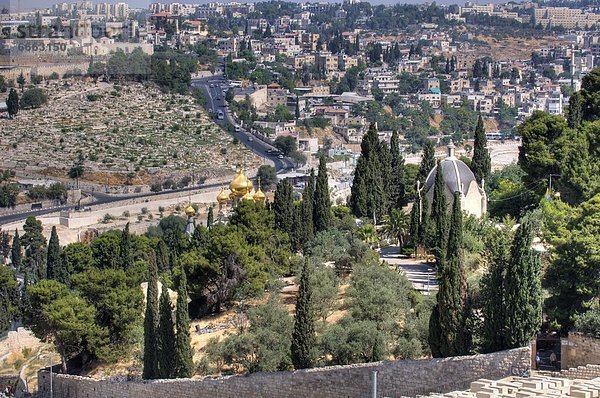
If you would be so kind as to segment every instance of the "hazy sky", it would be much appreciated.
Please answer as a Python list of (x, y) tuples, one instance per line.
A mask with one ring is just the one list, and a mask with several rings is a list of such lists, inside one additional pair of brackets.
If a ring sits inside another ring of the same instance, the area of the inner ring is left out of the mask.
[[(39, 7), (45, 7), (60, 2), (74, 3), (78, 1), (68, 0), (20, 0), (21, 9)], [(133, 7), (147, 7), (152, 2), (171, 2), (168, 0), (94, 0), (94, 3), (101, 2), (115, 3), (118, 2), (126, 2)], [(368, 0), (373, 4), (420, 3), (425, 2), (425, 0)], [(438, 0), (437, 3), (450, 4), (464, 4), (465, 0)], [(215, 0), (178, 0), (178, 2), (185, 3), (206, 3)], [(0, 4), (4, 3), (9, 3), (12, 7), (16, 8), (19, 0), (0, 0)], [(481, 0), (473, 2), (477, 3), (481, 3), (498, 2), (498, 0)], [(320, 0), (308, 0), (312, 2), (316, 2)], [(219, 0), (226, 2), (230, 0)], [(260, 0), (253, 0), (254, 2)], [(341, 0), (336, 1), (341, 2)]]

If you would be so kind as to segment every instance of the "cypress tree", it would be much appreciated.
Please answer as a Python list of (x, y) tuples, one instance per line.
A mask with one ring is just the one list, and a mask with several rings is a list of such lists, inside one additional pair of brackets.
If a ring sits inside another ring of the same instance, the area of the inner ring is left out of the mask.
[(170, 257), (169, 250), (166, 244), (163, 240), (159, 238), (154, 250), (155, 251), (157, 268), (159, 272), (164, 272), (168, 270), (170, 266)]
[(539, 254), (531, 246), (539, 226), (539, 213), (531, 213), (524, 216), (516, 233), (511, 249), (511, 257), (505, 280), (505, 308), (506, 344), (508, 349), (527, 345), (538, 329), (542, 320), (542, 297), (540, 277), (541, 267)]
[(427, 177), (431, 171), (435, 166), (435, 148), (433, 142), (430, 140), (428, 138), (423, 146), (423, 156), (420, 164), (419, 171), (417, 177), (422, 186), (426, 181)]
[(302, 369), (311, 368), (314, 364), (314, 348), (316, 344), (316, 340), (314, 315), (312, 305), (312, 287), (310, 281), (311, 276), (310, 267), (307, 260), (305, 260), (303, 266), (300, 278), (298, 296), (295, 311), (295, 321), (292, 335), (291, 352), (292, 363), (295, 369)]
[(133, 266), (133, 259), (131, 246), (131, 236), (129, 232), (129, 223), (127, 223), (124, 229), (121, 234), (120, 247), (120, 265), (123, 270), (130, 270)]
[(430, 223), (429, 212), (429, 207), (428, 200), (426, 195), (421, 195), (421, 205), (420, 209), (421, 215), (421, 220), (419, 226), (418, 239), (418, 243), (421, 247), (426, 245), (427, 233)]
[(2, 257), (3, 263), (5, 263), (8, 258), (10, 254), (11, 248), (10, 236), (7, 231), (0, 231), (0, 245), (1, 249), (0, 249)]
[(47, 279), (51, 279), (69, 285), (69, 276), (67, 268), (66, 270), (67, 265), (61, 249), (57, 232), (56, 227), (53, 225), (47, 251), (46, 262), (46, 274)]
[(149, 273), (149, 278), (146, 299), (146, 306), (144, 322), (144, 347), (143, 370), (143, 379), (154, 379), (159, 377), (158, 360), (158, 338), (157, 334), (159, 322), (158, 305), (158, 290), (157, 283), (158, 279), (156, 263), (152, 252), (148, 263)]
[(330, 216), (331, 207), (330, 196), (328, 184), (328, 178), (326, 166), (325, 157), (321, 155), (315, 187), (313, 212), (314, 216), (313, 221), (314, 229), (315, 233), (328, 229), (330, 225), (331, 215)]
[(412, 243), (416, 252), (418, 244), (419, 231), (420, 227), (421, 217), (421, 210), (420, 212), (421, 204), (421, 200), (419, 196), (416, 201), (413, 203), (410, 214), (410, 234)]
[(185, 270), (181, 266), (181, 274), (179, 282), (176, 309), (176, 328), (175, 361), (175, 377), (180, 378), (190, 378), (193, 373), (193, 349), (192, 351), (189, 329), (188, 299), (187, 286), (187, 280)]
[(11, 250), (11, 263), (15, 269), (20, 270), (22, 263), (22, 248), (19, 233), (18, 235), (18, 230), (15, 229), (15, 233), (13, 238)]
[(580, 126), (582, 118), (583, 108), (583, 100), (581, 92), (576, 92), (569, 98), (569, 104), (567, 118), (567, 123), (570, 128), (576, 129)]
[(372, 122), (361, 143), (361, 154), (358, 160), (351, 189), (350, 206), (353, 214), (359, 217), (371, 217), (376, 219), (381, 217), (387, 212), (388, 206), (388, 193), (384, 185), (389, 178), (391, 173), (391, 155), (387, 146), (380, 143), (375, 125)]
[(487, 146), (487, 141), (482, 118), (480, 114), (479, 116), (474, 135), (474, 142), (473, 157), (471, 163), (471, 168), (476, 178), (478, 184), (481, 185), (482, 180), (487, 179), (491, 171), (491, 160)]
[(436, 257), (438, 265), (438, 274), (442, 273), (441, 265), (444, 263), (443, 258), (446, 254), (447, 232), (447, 202), (445, 192), (445, 184), (440, 160), (438, 161), (436, 171), (430, 221), (431, 223), (430, 237), (428, 237), (430, 243), (430, 247), (433, 251)]
[(211, 205), (208, 209), (207, 218), (207, 228), (211, 231), (214, 221), (213, 207)]
[(172, 317), (172, 308), (168, 291), (165, 283), (162, 283), (162, 291), (160, 299), (158, 341), (158, 362), (159, 378), (167, 379), (168, 378), (173, 378), (175, 366), (175, 335)]
[(310, 176), (302, 195), (302, 201), (300, 210), (300, 214), (302, 223), (302, 231), (301, 240), (305, 245), (312, 240), (314, 236), (313, 215), (313, 206), (315, 183), (314, 169), (311, 169)]
[(438, 259), (442, 264), (439, 280), (439, 290), (437, 294), (437, 302), (431, 314), (429, 333), (429, 342), (433, 357), (446, 357), (466, 354), (468, 348), (465, 327), (465, 312), (466, 282), (464, 271), (462, 253), (462, 210), (460, 204), (460, 192), (455, 192), (450, 231), (447, 247), (447, 254)]
[(19, 99), (17, 91), (13, 88), (11, 88), (11, 89), (8, 96), (7, 103), (7, 110), (10, 118), (12, 119), (19, 111)]
[(483, 313), (482, 338), (482, 348), (483, 352), (495, 352), (506, 348), (505, 337), (505, 279), (510, 260), (510, 248), (511, 244), (510, 231), (502, 230), (491, 240), (487, 244), (486, 257), (488, 264), (488, 269), (481, 282), (482, 309)]
[(388, 189), (389, 195), (389, 205), (393, 208), (401, 208), (403, 204), (405, 195), (405, 188), (404, 181), (405, 177), (404, 160), (400, 152), (400, 144), (398, 132), (394, 131), (392, 135), (390, 143), (391, 161), (391, 173), (389, 176), (389, 185)]
[(293, 188), (287, 179), (278, 183), (274, 196), (273, 208), (275, 216), (275, 226), (277, 230), (290, 234), (291, 235), (294, 224), (294, 209), (295, 211), (293, 200)]

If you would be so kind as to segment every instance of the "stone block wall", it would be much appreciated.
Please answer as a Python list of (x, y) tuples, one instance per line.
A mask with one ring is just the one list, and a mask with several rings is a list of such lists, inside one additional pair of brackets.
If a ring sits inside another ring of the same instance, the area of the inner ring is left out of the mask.
[[(59, 398), (91, 398), (95, 397), (112, 398), (124, 397), (133, 398), (146, 398), (154, 396), (171, 396), (181, 398), (259, 398), (263, 397), (278, 398), (294, 397), (299, 398), (361, 398), (370, 396), (374, 370), (378, 372), (378, 397), (389, 397), (414, 396), (431, 392), (445, 392), (468, 388), (470, 383), (481, 378), (497, 379), (529, 371), (530, 359), (530, 348), (526, 347), (489, 354), (428, 360), (383, 362), (321, 368), (291, 372), (259, 373), (246, 376), (233, 376), (214, 379), (210, 378), (127, 382), (98, 381), (84, 377), (64, 375), (54, 375), (54, 397)], [(39, 392), (49, 392), (49, 373), (43, 369), (38, 375)]]
[(561, 364), (563, 369), (574, 368), (591, 364), (592, 365), (600, 365), (600, 340), (593, 337), (577, 333), (570, 333), (567, 340), (562, 339)]

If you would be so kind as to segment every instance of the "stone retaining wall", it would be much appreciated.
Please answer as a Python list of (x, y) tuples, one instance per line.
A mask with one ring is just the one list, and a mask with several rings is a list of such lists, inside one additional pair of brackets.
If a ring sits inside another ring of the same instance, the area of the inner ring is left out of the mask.
[[(259, 373), (246, 376), (236, 376), (214, 379), (209, 378), (128, 382), (97, 381), (89, 378), (65, 375), (54, 375), (54, 397), (59, 398), (116, 398), (120, 397), (141, 398), (169, 396), (181, 398), (226, 398), (233, 397), (256, 398), (264, 397), (275, 398), (300, 397), (321, 398), (361, 398), (370, 396), (373, 371), (378, 371), (378, 397), (389, 397), (414, 396), (431, 392), (445, 392), (468, 388), (470, 383), (481, 378), (499, 379), (510, 375), (521, 374), (529, 370), (530, 358), (530, 348), (526, 347), (489, 354), (429, 360), (382, 362), (344, 366), (329, 367), (291, 372)], [(40, 393), (49, 392), (49, 373), (43, 369), (37, 374)]]
[(562, 340), (561, 359), (561, 366), (566, 369), (573, 368), (590, 364), (596, 365), (600, 365), (600, 339), (578, 333), (569, 333), (568, 339)]

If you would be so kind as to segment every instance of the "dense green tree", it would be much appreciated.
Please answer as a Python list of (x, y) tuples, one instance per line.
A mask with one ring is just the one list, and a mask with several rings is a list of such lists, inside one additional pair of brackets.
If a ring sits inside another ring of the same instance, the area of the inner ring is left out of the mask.
[(291, 153), (297, 150), (297, 144), (295, 138), (291, 136), (279, 136), (274, 140), (273, 145), (282, 152), (284, 156), (288, 156)]
[(158, 329), (159, 323), (158, 300), (158, 289), (157, 284), (158, 280), (156, 263), (153, 257), (148, 265), (149, 271), (149, 275), (146, 299), (146, 307), (144, 321), (144, 345), (143, 368), (143, 373), (142, 377), (145, 379), (154, 379), (159, 377), (158, 360)]
[(600, 278), (590, 276), (600, 274), (600, 261), (598, 261), (600, 226), (598, 220), (600, 213), (600, 194), (585, 202), (575, 209), (568, 208), (563, 211), (557, 211), (555, 217), (558, 221), (552, 221), (546, 212), (543, 224), (553, 222), (543, 228), (558, 231), (560, 236), (551, 237), (550, 243), (557, 245), (552, 259), (544, 277), (544, 283), (551, 295), (546, 301), (546, 307), (550, 318), (557, 321), (566, 332), (573, 324), (573, 318), (578, 314), (582, 314), (587, 310), (586, 305), (590, 303), (597, 297), (600, 290)]
[(481, 115), (479, 115), (477, 126), (474, 133), (474, 142), (473, 157), (471, 163), (471, 169), (475, 175), (477, 182), (481, 187), (482, 180), (487, 180), (491, 171), (491, 160), (487, 146), (487, 141), (483, 121)]
[(8, 232), (9, 231), (4, 231), (0, 230), (0, 256), (2, 256), (2, 262), (4, 265), (9, 257), (11, 250), (11, 238)]
[(25, 232), (21, 238), (21, 242), (25, 250), (25, 256), (24, 260), (25, 266), (25, 271), (31, 278), (31, 280), (37, 281), (46, 278), (46, 240), (42, 233), (43, 231), (42, 223), (34, 217), (30, 216), (26, 220), (23, 228)]
[(26, 80), (22, 72), (21, 72), (19, 76), (17, 78), (17, 82), (22, 92), (24, 89), (24, 87), (26, 83)]
[(19, 299), (19, 283), (18, 283), (14, 273), (7, 267), (0, 265), (0, 332), (4, 332), (15, 318), (18, 313)]
[(120, 265), (120, 246), (122, 235), (122, 231), (115, 231), (106, 232), (94, 239), (90, 246), (95, 266), (102, 269), (112, 268), (113, 269), (121, 268)]
[(51, 232), (50, 240), (49, 240), (46, 259), (46, 265), (47, 279), (52, 279), (62, 283), (68, 286), (70, 278), (65, 257), (60, 246), (59, 240), (55, 226), (53, 226)]
[(372, 218), (375, 222), (387, 213), (388, 205), (388, 193), (385, 188), (385, 182), (389, 177), (390, 173), (389, 169), (391, 160), (389, 154), (389, 149), (380, 142), (378, 136), (375, 124), (371, 124), (361, 143), (361, 154), (357, 163), (354, 176), (353, 184), (351, 188), (350, 207), (354, 215), (361, 217), (367, 217)]
[(431, 171), (435, 166), (435, 148), (433, 142), (428, 138), (423, 145), (423, 152), (422, 159), (420, 165), (418, 174), (418, 178), (422, 185), (424, 184), (428, 176)]
[(47, 95), (46, 95), (42, 89), (38, 88), (31, 88), (25, 91), (24, 91), (21, 97), (20, 101), (20, 105), (19, 105), (21, 109), (34, 109), (39, 108), (43, 105), (47, 103), (48, 99)]
[(581, 92), (576, 92), (570, 96), (568, 109), (567, 116), (567, 124), (570, 128), (575, 129), (579, 128), (582, 120), (583, 106), (583, 96)]
[(312, 270), (307, 260), (305, 259), (300, 277), (298, 296), (295, 308), (294, 328), (292, 333), (291, 350), (291, 358), (295, 369), (303, 369), (310, 368), (314, 365), (315, 359), (315, 354), (314, 350), (316, 342), (315, 326), (314, 321), (314, 311), (312, 299), (312, 293), (311, 276)]
[(126, 270), (130, 269), (133, 265), (133, 258), (132, 249), (131, 236), (129, 230), (129, 223), (127, 223), (124, 229), (121, 234), (120, 242), (119, 246), (120, 264), (119, 264), (122, 269)]
[(9, 117), (12, 118), (19, 112), (19, 106), (20, 102), (17, 91), (13, 88), (11, 88), (11, 89), (8, 96), (7, 102), (7, 106)]
[(510, 262), (510, 249), (512, 242), (512, 233), (508, 228), (504, 227), (499, 229), (492, 239), (486, 239), (485, 243), (486, 247), (484, 253), (484, 257), (488, 265), (488, 269), (482, 279), (481, 284), (481, 291), (483, 319), (481, 342), (481, 347), (484, 352), (494, 352), (506, 349), (506, 334), (507, 334), (505, 322), (505, 280)]
[(262, 191), (269, 191), (273, 189), (277, 184), (278, 180), (276, 171), (274, 167), (270, 165), (261, 165), (258, 170), (257, 174), (257, 178), (260, 178), (260, 183)]
[(290, 182), (287, 179), (280, 182), (277, 186), (274, 196), (273, 209), (275, 216), (275, 228), (280, 231), (290, 234), (293, 234), (294, 218), (293, 188)]
[(53, 342), (61, 358), (63, 372), (67, 373), (67, 361), (83, 351), (87, 347), (93, 349), (90, 345), (99, 340), (103, 333), (102, 329), (97, 327), (94, 321), (96, 315), (95, 308), (82, 298), (62, 284), (52, 280), (44, 280), (36, 284), (27, 287), (27, 293), (30, 305), (25, 316), (25, 324), (31, 329), (35, 336), (45, 341)]
[(539, 214), (531, 213), (521, 218), (521, 223), (515, 234), (515, 238), (511, 247), (509, 268), (505, 280), (505, 310), (506, 342), (507, 348), (515, 348), (527, 345), (538, 329), (542, 321), (542, 296), (540, 275), (541, 271), (540, 255), (532, 248), (533, 240), (539, 229)]
[(405, 237), (409, 235), (410, 231), (411, 223), (410, 215), (406, 213), (401, 209), (392, 208), (389, 215), (384, 216), (382, 233), (386, 238), (391, 239), (400, 247), (403, 247), (405, 243)]
[(398, 131), (393, 131), (390, 143), (391, 163), (391, 173), (389, 176), (389, 184), (388, 188), (389, 196), (389, 206), (397, 208), (401, 208), (404, 203), (405, 197), (405, 187), (404, 159), (400, 152), (400, 145)]
[(299, 218), (301, 222), (301, 230), (299, 236), (299, 240), (305, 245), (312, 241), (314, 235), (313, 212), (315, 181), (314, 169), (311, 169), (310, 175), (302, 194), (302, 201), (300, 205), (300, 211)]
[(188, 299), (187, 286), (187, 279), (185, 270), (182, 266), (177, 293), (178, 293), (176, 307), (176, 327), (175, 360), (175, 370), (174, 374), (176, 378), (188, 378), (192, 376), (193, 372), (193, 348), (192, 350), (189, 328)]
[(444, 357), (462, 355), (468, 353), (469, 341), (465, 325), (466, 321), (466, 312), (465, 307), (467, 290), (462, 246), (463, 232), (462, 210), (460, 203), (460, 192), (455, 192), (447, 249), (447, 253), (443, 260), (444, 262), (439, 279), (439, 290), (437, 294), (437, 304), (432, 313), (436, 318), (430, 321), (439, 329), (430, 333), (430, 346), (434, 357)]
[(15, 269), (20, 270), (22, 265), (22, 251), (21, 240), (17, 229), (15, 229), (15, 233), (13, 237), (12, 245), (11, 250), (11, 263)]
[(159, 273), (160, 273), (170, 270), (170, 255), (169, 250), (166, 244), (162, 239), (158, 239), (158, 240), (154, 248), (156, 258), (156, 262)]
[(328, 229), (331, 223), (331, 203), (328, 182), (328, 178), (325, 157), (321, 155), (315, 186), (314, 196), (313, 215), (314, 213), (313, 224), (315, 233)]
[(134, 277), (127, 275), (123, 269), (99, 269), (95, 267), (88, 267), (87, 269), (73, 276), (72, 285), (85, 299), (96, 308), (96, 325), (107, 330), (107, 341), (96, 349), (96, 356), (103, 361), (114, 362), (122, 358), (122, 353), (128, 350), (132, 345), (137, 343), (137, 329), (140, 325), (143, 308), (143, 293)]
[(158, 360), (159, 378), (166, 379), (174, 377), (175, 363), (175, 335), (172, 314), (173, 310), (171, 305), (169, 293), (165, 283), (163, 283), (160, 300), (159, 317), (158, 342)]
[(446, 188), (440, 160), (438, 161), (436, 170), (433, 195), (430, 218), (431, 232), (428, 238), (429, 242), (428, 247), (432, 249), (437, 259), (438, 271), (439, 276), (443, 273), (442, 265), (445, 264), (444, 258), (446, 254), (446, 247), (448, 236), (448, 228), (447, 201), (445, 192)]

